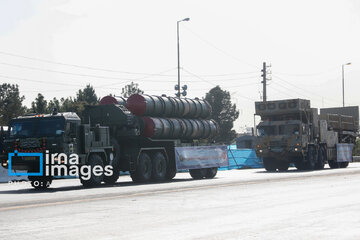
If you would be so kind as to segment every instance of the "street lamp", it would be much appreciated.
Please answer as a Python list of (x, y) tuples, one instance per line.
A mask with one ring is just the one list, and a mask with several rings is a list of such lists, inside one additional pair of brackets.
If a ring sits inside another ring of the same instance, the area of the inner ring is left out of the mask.
[(181, 89), (180, 84), (180, 55), (179, 38), (179, 23), (184, 21), (188, 21), (191, 19), (189, 18), (184, 18), (184, 19), (177, 21), (177, 53), (178, 67), (177, 65), (178, 71), (178, 84), (177, 88), (178, 92), (178, 97), (180, 98), (181, 95), (180, 90)]
[(342, 88), (343, 102), (343, 107), (345, 107), (344, 96), (344, 66), (347, 65), (351, 65), (350, 61), (349, 63), (343, 64), (342, 65)]

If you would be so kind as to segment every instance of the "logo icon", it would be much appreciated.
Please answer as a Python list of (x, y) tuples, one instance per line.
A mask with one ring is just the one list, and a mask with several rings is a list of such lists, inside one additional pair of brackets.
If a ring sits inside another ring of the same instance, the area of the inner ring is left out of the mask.
[[(11, 176), (43, 176), (43, 153), (19, 153), (16, 149), (13, 153), (9, 153), (8, 156), (9, 161), (8, 170), (8, 175)], [(25, 172), (17, 173), (12, 171), (12, 165), (14, 162), (14, 166), (19, 158), (24, 160), (27, 161), (36, 161), (38, 158), (39, 162), (39, 172)]]

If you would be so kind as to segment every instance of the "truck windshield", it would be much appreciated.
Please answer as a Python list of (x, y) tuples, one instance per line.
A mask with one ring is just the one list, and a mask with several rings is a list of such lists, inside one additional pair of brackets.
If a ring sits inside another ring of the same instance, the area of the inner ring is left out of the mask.
[(288, 125), (280, 125), (279, 128), (279, 135), (284, 135), (295, 134), (299, 134), (299, 125), (297, 124), (290, 124)]
[(64, 120), (61, 118), (37, 118), (35, 119), (31, 119), (17, 120), (10, 123), (9, 130), (9, 135), (11, 138), (20, 137), (18, 138), (35, 137), (43, 137), (61, 135), (64, 129)]
[(273, 126), (259, 126), (258, 129), (258, 136), (268, 136), (275, 135), (275, 127)]
[(34, 135), (35, 123), (34, 121), (24, 121), (22, 122), (13, 122), (9, 127), (9, 131), (10, 137), (30, 137)]

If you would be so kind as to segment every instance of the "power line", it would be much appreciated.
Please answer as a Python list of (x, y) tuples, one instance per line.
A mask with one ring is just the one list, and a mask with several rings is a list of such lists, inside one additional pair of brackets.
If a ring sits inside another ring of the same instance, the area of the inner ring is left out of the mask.
[(277, 92), (292, 98), (293, 98), (295, 97), (289, 94), (288, 93), (288, 92), (281, 91), (277, 89), (272, 86), (269, 86), (269, 88), (276, 91)]
[[(138, 72), (134, 72), (104, 68), (94, 67), (82, 65), (65, 63), (64, 62), (54, 61), (37, 58), (31, 57), (0, 51), (0, 54), (30, 60), (39, 62), (43, 62), (53, 64), (71, 67), (80, 68), (90, 70), (102, 71), (116, 73), (128, 74), (137, 75), (149, 75), (153, 76), (170, 77), (174, 77), (178, 75), (172, 74), (174, 75), (154, 74), (150, 73)], [(255, 73), (257, 72), (241, 72), (239, 73), (229, 73), (221, 74), (205, 75), (201, 75), (199, 76), (206, 77), (230, 76), (232, 76), (241, 75)], [(189, 76), (185, 76), (183, 77), (187, 77)]]
[[(70, 72), (60, 71), (56, 70), (39, 68), (21, 65), (8, 63), (0, 62), (0, 64), (13, 67), (28, 69), (32, 70), (50, 72), (62, 74), (78, 76), (85, 77), (89, 77), (103, 79), (108, 79), (115, 80), (113, 79), (124, 81), (138, 81), (146, 78), (155, 76), (159, 76), (160, 75), (156, 73), (154, 74), (147, 74), (146, 76), (139, 78), (124, 78), (112, 77), (96, 75), (84, 74)], [(257, 76), (250, 76), (248, 77), (238, 78), (224, 79), (220, 79), (224, 81), (240, 80), (244, 80), (253, 79), (257, 78)], [(153, 80), (153, 82), (174, 82), (171, 80)], [(119, 82), (108, 84), (110, 85), (124, 83), (122, 82), (118, 83)], [(198, 81), (189, 80), (188, 81), (196, 82)], [(174, 68), (169, 69), (173, 71)], [(217, 79), (211, 79), (215, 81)]]
[(245, 72), (233, 73), (221, 74), (205, 75), (200, 75), (198, 76), (205, 77), (212, 77), (223, 76), (227, 76), (242, 75), (249, 74), (258, 73), (258, 71), (251, 71), (249, 72)]
[[(204, 79), (189, 71), (183, 68), (181, 69), (188, 73), (194, 76), (195, 77), (199, 78), (201, 80), (210, 84), (214, 86), (216, 86), (219, 84), (215, 84)], [(238, 96), (242, 98), (253, 101), (255, 101), (254, 99), (238, 94), (237, 96)]]
[(110, 79), (115, 80), (113, 79), (122, 80), (133, 80), (130, 78), (126, 78), (110, 77), (97, 75), (85, 74), (76, 73), (61, 71), (56, 70), (39, 68), (27, 66), (0, 62), (0, 64), (8, 66), (20, 68), (33, 70), (49, 72), (64, 74), (69, 75), (79, 76), (86, 77), (90, 77), (104, 79)]
[(191, 30), (188, 26), (184, 26), (185, 30), (186, 29), (195, 36), (199, 39), (215, 49), (227, 56), (243, 64), (245, 64), (252, 67), (256, 69), (258, 69), (258, 67), (256, 65), (245, 62), (241, 60), (235, 56), (223, 50), (215, 45), (209, 41), (203, 38), (198, 34)]
[[(55, 89), (57, 90), (53, 89), (49, 89), (51, 90), (46, 90), (46, 93), (51, 92), (63, 92), (71, 90), (75, 90), (73, 89)], [(20, 90), (20, 92), (31, 93), (35, 92), (40, 93), (40, 91), (36, 90)]]
[[(247, 84), (234, 85), (230, 87), (233, 88), (236, 88), (248, 86), (258, 85), (260, 83), (249, 83)], [(191, 86), (191, 91), (197, 91), (204, 90), (203, 86), (202, 88), (192, 88)], [(146, 89), (146, 91), (159, 91), (159, 89)], [(227, 88), (231, 88), (227, 86), (223, 86), (222, 84), (222, 87)]]
[[(0, 74), (0, 77), (3, 78), (17, 80), (25, 81), (30, 82), (36, 82), (44, 84), (48, 84), (64, 86), (64, 83), (57, 82), (53, 82), (37, 80), (24, 78), (14, 77)], [(83, 85), (73, 84), (66, 84), (72, 86), (83, 87)]]
[[(305, 95), (301, 92), (299, 92), (295, 90), (292, 88), (287, 87), (276, 82), (273, 82), (273, 84), (274, 84), (285, 89), (295, 93), (303, 97), (307, 98), (311, 98), (310, 96), (306, 95)], [(290, 96), (289, 94), (286, 95)]]
[(277, 76), (273, 74), (274, 77), (284, 82), (297, 88), (298, 89), (302, 90), (311, 94), (312, 95), (321, 99), (325, 99), (328, 102), (332, 102), (338, 104), (339, 104), (339, 101), (325, 97), (322, 96), (316, 93), (310, 91), (304, 88), (302, 88), (283, 79), (278, 76)]
[(328, 69), (328, 70), (320, 72), (314, 73), (290, 73), (278, 72), (274, 72), (279, 75), (283, 75), (297, 77), (301, 77), (316, 76), (325, 74), (331, 72), (335, 71), (338, 67), (332, 67)]
[(81, 65), (76, 64), (72, 64), (55, 61), (47, 60), (38, 58), (30, 57), (25, 56), (11, 53), (0, 51), (0, 54), (15, 57), (31, 60), (40, 62), (44, 62), (47, 63), (73, 67), (85, 69), (92, 70), (102, 71), (116, 73), (132, 74), (137, 75), (149, 75), (149, 73), (145, 73), (135, 72), (125, 71), (110, 69), (94, 67)]
[[(295, 90), (291, 88), (289, 88), (283, 85), (279, 84), (275, 82), (274, 83), (274, 84), (283, 88), (289, 90), (298, 94), (299, 95), (304, 97), (308, 99), (312, 99), (314, 98), (308, 95), (306, 95), (301, 92)], [(338, 105), (338, 102), (337, 101), (328, 99), (321, 96), (315, 95), (315, 97), (317, 97), (322, 100), (326, 99), (325, 100), (325, 101), (330, 103), (332, 100), (332, 102), (336, 102)], [(291, 97), (294, 97), (288, 94), (285, 94)], [(276, 90), (279, 92), (279, 90), (275, 89)], [(312, 101), (316, 101), (318, 100), (314, 100)], [(273, 87), (272, 89), (274, 89)]]
[[(147, 75), (149, 76), (146, 76), (138, 78), (131, 79), (131, 82), (136, 81), (142, 80), (147, 78), (151, 76), (152, 75)], [(99, 86), (100, 88), (103, 87), (116, 85), (121, 83), (114, 83), (112, 84), (108, 84)], [(177, 68), (173, 68), (160, 72), (160, 74), (172, 71)], [(130, 81), (129, 81), (125, 83), (130, 83)], [(152, 74), (155, 75), (157, 74)]]

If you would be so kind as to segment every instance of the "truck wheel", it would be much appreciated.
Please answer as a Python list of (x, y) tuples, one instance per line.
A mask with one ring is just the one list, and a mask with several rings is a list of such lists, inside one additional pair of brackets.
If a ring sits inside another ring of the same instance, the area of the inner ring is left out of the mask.
[(264, 167), (266, 170), (267, 171), (272, 172), (276, 171), (276, 167), (274, 161), (274, 159), (270, 158), (265, 158), (263, 159)]
[(319, 170), (323, 169), (326, 161), (326, 151), (324, 147), (320, 147), (319, 150), (318, 155), (318, 159), (315, 165), (315, 169)]
[(45, 189), (49, 187), (51, 185), (52, 181), (52, 177), (36, 176), (29, 176), (28, 178), (31, 184), (31, 186), (35, 188), (36, 189)]
[(206, 177), (207, 169), (190, 169), (189, 172), (192, 178), (195, 179), (202, 179)]
[(163, 153), (159, 152), (158, 152), (154, 154), (152, 160), (152, 179), (156, 181), (161, 181), (165, 180), (167, 171), (167, 162), (165, 157)]
[(218, 169), (217, 167), (213, 167), (215, 168), (210, 168), (206, 169), (206, 173), (205, 178), (210, 179), (214, 178), (216, 176)]
[(131, 177), (134, 182), (146, 182), (150, 180), (152, 175), (152, 163), (151, 159), (147, 153), (143, 152), (139, 156), (136, 168), (136, 171), (132, 172), (131, 173)]
[(306, 160), (307, 160), (305, 163), (305, 169), (308, 170), (313, 170), (315, 166), (315, 160), (316, 162), (315, 156), (316, 158), (315, 148), (313, 146), (309, 146), (308, 149)]
[(346, 168), (348, 166), (349, 162), (342, 162), (338, 163), (340, 168)]
[(285, 161), (279, 161), (277, 165), (278, 165), (277, 167), (280, 172), (283, 172), (288, 170), (289, 166), (289, 162)]
[(338, 168), (339, 168), (339, 166), (338, 162), (332, 161), (334, 160), (329, 160), (328, 163), (331, 169)]
[(109, 166), (110, 164), (113, 168), (113, 174), (110, 176), (105, 176), (104, 174), (104, 180), (105, 184), (115, 184), (118, 179), (120, 175), (120, 145), (119, 145), (117, 140), (113, 138), (111, 138), (110, 142), (113, 147), (114, 151), (111, 153), (109, 154), (113, 154), (113, 159), (109, 161)]
[(295, 167), (299, 170), (306, 170), (306, 168), (305, 163), (304, 163), (302, 158), (297, 158), (299, 159), (296, 159), (295, 163)]
[(169, 165), (167, 171), (166, 175), (166, 179), (169, 180), (173, 179), (176, 175), (176, 169), (170, 166)]
[(99, 185), (100, 185), (103, 180), (103, 178), (104, 174), (102, 173), (101, 175), (97, 176), (93, 173), (93, 170), (95, 166), (101, 166), (103, 170), (104, 169), (104, 165), (103, 160), (98, 154), (91, 154), (89, 157), (88, 163), (84, 166), (90, 166), (89, 168), (89, 172), (86, 173), (89, 175), (84, 175), (80, 174), (80, 180), (83, 186), (86, 187), (93, 187)]
[(111, 185), (116, 183), (120, 175), (120, 170), (115, 168), (113, 168), (113, 174), (109, 176), (104, 175), (104, 179), (103, 179), (105, 183), (106, 184)]

